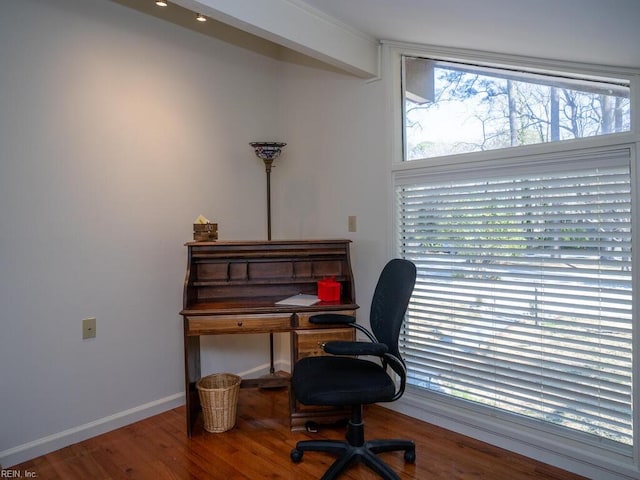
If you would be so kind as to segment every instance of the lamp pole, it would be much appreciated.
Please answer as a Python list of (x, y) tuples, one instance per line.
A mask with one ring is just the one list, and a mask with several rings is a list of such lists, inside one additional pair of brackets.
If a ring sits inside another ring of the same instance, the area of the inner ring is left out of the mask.
[[(272, 238), (271, 231), (271, 170), (275, 159), (281, 154), (282, 149), (287, 143), (277, 142), (251, 142), (250, 146), (254, 148), (256, 156), (264, 161), (266, 173), (267, 199), (267, 238), (270, 242)], [(275, 377), (274, 352), (274, 336), (271, 331), (269, 334), (270, 348), (270, 370), (269, 377)]]
[(277, 157), (281, 154), (282, 149), (287, 143), (277, 142), (251, 142), (250, 144), (254, 149), (257, 157), (263, 160), (265, 166), (267, 183), (267, 234), (268, 240), (271, 240), (271, 182), (270, 180), (273, 163)]

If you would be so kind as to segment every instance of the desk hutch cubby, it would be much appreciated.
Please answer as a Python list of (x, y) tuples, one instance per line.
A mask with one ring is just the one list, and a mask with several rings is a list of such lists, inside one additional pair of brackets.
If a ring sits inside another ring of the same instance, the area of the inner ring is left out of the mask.
[[(190, 437), (198, 415), (201, 409), (196, 384), (201, 375), (200, 360), (200, 335), (291, 332), (291, 365), (304, 356), (323, 354), (321, 345), (328, 340), (353, 340), (355, 336), (353, 327), (313, 325), (308, 322), (311, 315), (322, 313), (339, 313), (354, 315), (356, 310), (354, 282), (350, 262), (349, 240), (292, 240), (286, 241), (187, 242), (187, 268), (181, 314), (184, 322), (185, 382), (187, 414), (187, 432)], [(296, 401), (289, 388), (291, 430), (303, 430), (307, 421), (326, 422), (338, 420), (349, 415), (342, 409), (303, 406)], [(332, 276), (340, 285), (340, 300), (333, 302), (320, 302), (310, 306), (280, 305), (275, 303), (298, 293), (313, 295), (317, 294), (317, 281)], [(243, 379), (241, 387), (267, 387), (290, 382), (286, 378)]]

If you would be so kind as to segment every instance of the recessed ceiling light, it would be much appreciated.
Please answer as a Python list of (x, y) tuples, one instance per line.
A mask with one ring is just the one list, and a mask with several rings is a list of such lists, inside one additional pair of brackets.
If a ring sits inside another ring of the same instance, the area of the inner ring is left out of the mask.
[(207, 19), (204, 15), (200, 14), (197, 14), (196, 19), (198, 21), (203, 22), (207, 21)]
[(156, 0), (155, 4), (158, 6), (163, 7), (165, 7), (169, 4), (165, 1), (163, 0)]

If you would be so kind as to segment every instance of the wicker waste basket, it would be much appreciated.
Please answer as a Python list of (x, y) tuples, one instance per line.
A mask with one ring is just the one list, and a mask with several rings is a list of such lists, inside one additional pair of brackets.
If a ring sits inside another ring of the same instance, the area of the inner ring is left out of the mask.
[(198, 391), (203, 414), (204, 424), (205, 431), (216, 433), (224, 432), (233, 428), (236, 422), (236, 417), (238, 394), (240, 386), (241, 377), (232, 374), (224, 373), (218, 373), (201, 378), (196, 385)]

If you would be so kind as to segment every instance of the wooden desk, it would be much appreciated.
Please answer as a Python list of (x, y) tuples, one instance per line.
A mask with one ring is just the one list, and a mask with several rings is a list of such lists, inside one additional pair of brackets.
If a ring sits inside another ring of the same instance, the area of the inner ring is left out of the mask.
[[(331, 327), (311, 325), (308, 320), (310, 315), (326, 312), (342, 313), (354, 315), (357, 308), (349, 251), (349, 240), (308, 240), (304, 241), (264, 241), (198, 242), (187, 243), (188, 255), (182, 312), (184, 327), (185, 379), (187, 422), (187, 432), (190, 437), (200, 409), (198, 393), (195, 385), (201, 376), (200, 359), (200, 335), (291, 332), (291, 365), (304, 356), (322, 354), (321, 344), (330, 339), (352, 340), (356, 337), (352, 327)], [(317, 294), (317, 281), (327, 277), (334, 277), (341, 285), (341, 299), (337, 302), (322, 302), (306, 307), (274, 304), (281, 299), (300, 293)], [(306, 407), (296, 402), (290, 389), (291, 430), (303, 429), (307, 421), (333, 421), (344, 417), (346, 410), (321, 407)], [(278, 379), (244, 379), (241, 387), (272, 386)]]

